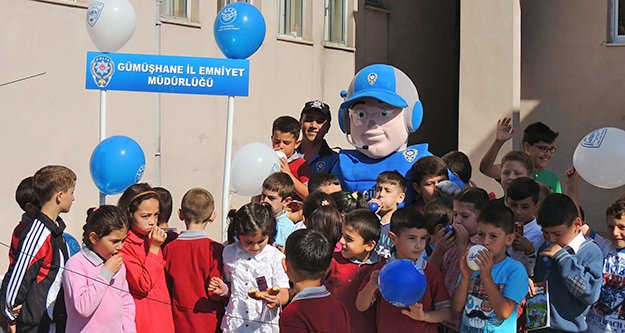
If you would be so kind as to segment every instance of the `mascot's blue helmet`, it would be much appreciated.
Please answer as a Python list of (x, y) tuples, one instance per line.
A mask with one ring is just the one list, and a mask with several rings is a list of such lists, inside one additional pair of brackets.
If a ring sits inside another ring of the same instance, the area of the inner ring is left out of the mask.
[(347, 91), (343, 91), (341, 96), (345, 98), (339, 109), (339, 123), (341, 130), (345, 133), (350, 133), (349, 114), (348, 109), (354, 102), (367, 97), (376, 99), (392, 106), (404, 109), (404, 119), (410, 133), (417, 130), (422, 122), (423, 114), (423, 108), (419, 98), (417, 90), (411, 79), (402, 71), (390, 65), (384, 64), (374, 64), (366, 67), (359, 71), (351, 82)]

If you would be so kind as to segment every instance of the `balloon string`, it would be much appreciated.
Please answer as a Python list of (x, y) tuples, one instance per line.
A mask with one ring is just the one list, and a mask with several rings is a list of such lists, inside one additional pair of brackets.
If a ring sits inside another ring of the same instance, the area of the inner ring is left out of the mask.
[(0, 84), (0, 87), (23, 81), (40, 76), (47, 74), (45, 73), (47, 72), (42, 72), (37, 74), (36, 74), (25, 77), (11, 81)]

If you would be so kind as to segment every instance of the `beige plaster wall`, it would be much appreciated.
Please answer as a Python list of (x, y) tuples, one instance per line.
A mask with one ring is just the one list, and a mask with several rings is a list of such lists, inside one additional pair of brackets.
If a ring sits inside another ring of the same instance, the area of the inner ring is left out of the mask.
[[(501, 187), (493, 180), (488, 179), (479, 172), (479, 162), (489, 147), (493, 139), (497, 119), (506, 115), (511, 116), (520, 109), (520, 53), (519, 49), (520, 39), (520, 10), (518, 0), (485, 0), (477, 2), (461, 1), (460, 56), (459, 129), (458, 148), (470, 157), (473, 167), (473, 179), (479, 186), (502, 195)], [(507, 143), (501, 150), (505, 152), (511, 149), (511, 143)]]

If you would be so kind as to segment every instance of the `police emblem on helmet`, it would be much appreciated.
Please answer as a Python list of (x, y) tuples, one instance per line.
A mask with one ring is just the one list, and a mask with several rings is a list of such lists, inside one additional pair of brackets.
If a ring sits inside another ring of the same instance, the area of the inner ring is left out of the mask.
[(115, 70), (115, 66), (113, 61), (110, 57), (106, 56), (96, 56), (91, 62), (90, 69), (91, 73), (96, 85), (101, 88), (106, 87), (109, 83), (112, 77)]
[(370, 85), (374, 85), (376, 83), (378, 76), (376, 73), (370, 73), (367, 78)]

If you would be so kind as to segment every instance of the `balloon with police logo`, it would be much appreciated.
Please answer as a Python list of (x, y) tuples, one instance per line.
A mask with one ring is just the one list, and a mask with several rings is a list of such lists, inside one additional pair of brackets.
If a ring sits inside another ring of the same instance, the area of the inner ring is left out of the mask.
[(625, 165), (625, 133), (622, 129), (610, 127), (595, 130), (588, 134), (580, 141), (575, 150), (573, 157), (573, 163), (576, 170), (583, 179), (589, 183), (597, 187), (607, 189), (611, 189), (625, 185), (625, 173), (622, 166)]
[(426, 290), (427, 283), (423, 270), (410, 260), (404, 259), (396, 259), (386, 264), (380, 272), (378, 280), (380, 292), (386, 301), (395, 306), (400, 307), (405, 307), (410, 306), (420, 301)]
[(136, 15), (133, 5), (127, 0), (94, 0), (89, 6), (87, 10), (86, 21), (86, 25), (89, 36), (97, 48), (102, 52), (115, 52), (121, 48), (131, 37), (135, 31), (136, 23)]
[(142, 178), (145, 168), (145, 156), (143, 151), (139, 144), (131, 138), (124, 136), (113, 136), (104, 140), (98, 144), (91, 155), (90, 164), (90, 170), (91, 176), (97, 188), (103, 193), (108, 195), (122, 193), (128, 187), (136, 183)]
[(280, 163), (275, 151), (267, 145), (262, 143), (249, 143), (238, 149), (233, 158), (231, 166), (231, 179), (232, 189), (238, 194), (247, 196), (251, 196), (260, 194), (262, 190), (262, 182), (272, 173), (280, 171)]
[(261, 12), (254, 6), (250, 4), (242, 2), (235, 2), (221, 9), (216, 18), (214, 24), (214, 36), (217, 44), (222, 53), (229, 59), (245, 59), (255, 53), (261, 45), (264, 39), (266, 30), (266, 26), (264, 18)]

